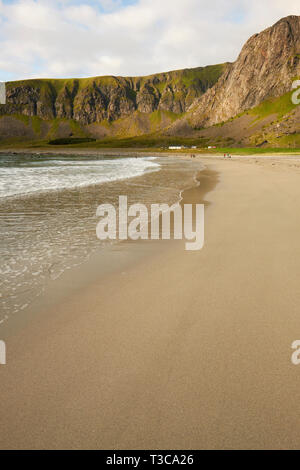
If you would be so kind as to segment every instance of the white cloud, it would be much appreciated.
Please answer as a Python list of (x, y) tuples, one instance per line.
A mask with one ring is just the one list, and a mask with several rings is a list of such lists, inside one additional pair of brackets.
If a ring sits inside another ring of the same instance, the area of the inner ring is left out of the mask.
[(135, 3), (127, 6), (120, 0), (15, 0), (8, 3), (4, 0), (0, 0), (0, 80), (34, 77), (74, 77), (111, 74), (118, 75), (139, 75), (187, 67), (191, 67), (235, 60), (243, 44), (249, 36), (269, 26), (282, 17), (292, 14), (300, 14), (299, 0), (232, 0), (139, 0)]

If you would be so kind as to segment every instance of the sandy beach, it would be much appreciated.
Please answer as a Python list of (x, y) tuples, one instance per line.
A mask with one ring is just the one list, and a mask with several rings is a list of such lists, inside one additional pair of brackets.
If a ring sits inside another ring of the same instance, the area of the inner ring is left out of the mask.
[(135, 249), (133, 243), (115, 268), (102, 275), (87, 276), (83, 284), (71, 272), (53, 288), (58, 292), (57, 301), (42, 301), (33, 312), (13, 320), (20, 326), (0, 334), (7, 344), (7, 366), (0, 366), (0, 448), (5, 449), (218, 449), (299, 449), (300, 368), (291, 363), (291, 343), (300, 337), (299, 292), (300, 254), (299, 242), (300, 228), (300, 160), (296, 157), (262, 157), (225, 159), (196, 157), (207, 166), (200, 176), (200, 187), (185, 191), (182, 203), (206, 201), (205, 222), (205, 247), (199, 252), (185, 252), (183, 242), (138, 243), (137, 251), (146, 253), (127, 263)]

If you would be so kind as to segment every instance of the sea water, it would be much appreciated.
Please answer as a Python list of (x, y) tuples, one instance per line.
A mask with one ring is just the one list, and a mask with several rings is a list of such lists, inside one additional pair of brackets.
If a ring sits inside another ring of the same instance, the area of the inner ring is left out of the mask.
[(199, 163), (174, 158), (82, 156), (0, 155), (0, 325), (12, 315), (29, 307), (36, 297), (42, 293), (48, 283), (60, 276), (64, 271), (82, 263), (96, 251), (106, 249), (111, 242), (101, 242), (96, 235), (97, 218), (96, 210), (99, 205), (105, 203), (117, 204), (119, 195), (127, 195), (129, 204), (175, 203), (179, 199), (181, 190), (193, 185), (196, 169), (199, 169)]

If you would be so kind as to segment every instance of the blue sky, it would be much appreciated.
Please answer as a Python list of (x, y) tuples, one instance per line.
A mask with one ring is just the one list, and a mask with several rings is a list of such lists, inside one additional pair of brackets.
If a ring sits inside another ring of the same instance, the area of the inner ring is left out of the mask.
[(300, 0), (255, 0), (251, 2), (247, 0), (0, 0), (0, 80), (6, 81), (16, 79), (39, 77), (80, 77), (102, 75), (142, 75), (188, 67), (193, 67), (235, 60), (244, 42), (253, 34), (271, 25), (282, 17), (292, 14), (300, 15)]

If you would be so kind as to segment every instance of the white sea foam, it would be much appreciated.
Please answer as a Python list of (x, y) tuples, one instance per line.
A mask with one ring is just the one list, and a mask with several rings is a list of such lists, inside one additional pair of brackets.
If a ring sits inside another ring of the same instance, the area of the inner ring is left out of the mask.
[(128, 195), (129, 204), (140, 202), (148, 205), (154, 203), (166, 203), (171, 205), (180, 199), (180, 191), (193, 185), (193, 176), (200, 163), (169, 158), (165, 159), (123, 157), (125, 158), (62, 157), (50, 157), (31, 155), (0, 156), (0, 325), (13, 314), (30, 306), (36, 297), (41, 294), (51, 280), (56, 279), (67, 270), (82, 263), (95, 253), (111, 245), (113, 241), (105, 242), (99, 241), (96, 236), (96, 227), (97, 223), (96, 210), (99, 204), (108, 203), (116, 205), (120, 194)]
[(4, 164), (0, 159), (0, 198), (44, 191), (51, 191), (81, 187), (104, 183), (139, 176), (149, 171), (155, 171), (159, 169), (160, 165), (152, 160), (151, 158), (126, 158), (101, 160), (89, 159), (80, 160), (54, 159), (44, 159), (40, 161), (24, 161), (16, 165), (7, 166), (7, 159)]

